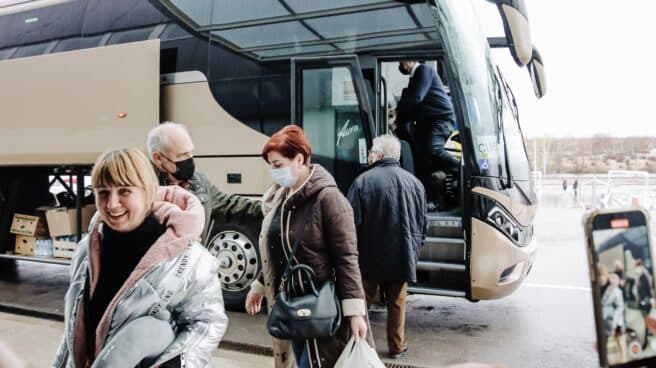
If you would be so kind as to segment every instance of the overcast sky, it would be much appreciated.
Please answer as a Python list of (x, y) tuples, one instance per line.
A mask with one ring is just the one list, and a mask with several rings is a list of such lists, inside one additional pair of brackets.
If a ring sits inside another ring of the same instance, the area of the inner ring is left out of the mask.
[[(606, 134), (614, 136), (644, 135), (656, 136), (656, 44), (654, 37), (656, 33), (656, 2), (651, 0), (525, 0), (531, 25), (533, 43), (539, 49), (545, 64), (548, 86), (547, 96), (538, 101), (532, 91), (527, 70), (516, 66), (505, 49), (496, 49), (493, 54), (496, 61), (500, 63), (520, 103), (520, 116), (525, 136), (591, 136), (595, 134)], [(503, 31), (494, 4), (480, 0), (481, 19), (489, 36), (500, 35)]]

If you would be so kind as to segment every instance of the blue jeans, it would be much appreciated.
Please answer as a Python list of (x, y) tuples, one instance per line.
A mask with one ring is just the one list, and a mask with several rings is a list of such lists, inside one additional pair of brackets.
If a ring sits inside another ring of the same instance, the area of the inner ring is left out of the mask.
[(293, 350), (297, 364), (298, 368), (310, 368), (309, 356), (308, 355), (308, 350), (306, 347), (306, 340), (291, 340)]

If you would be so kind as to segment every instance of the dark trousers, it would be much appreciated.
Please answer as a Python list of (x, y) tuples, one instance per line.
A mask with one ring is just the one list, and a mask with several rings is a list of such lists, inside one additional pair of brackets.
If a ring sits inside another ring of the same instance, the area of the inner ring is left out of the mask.
[(366, 297), (367, 307), (380, 301), (381, 294), (384, 294), (387, 308), (387, 322), (386, 326), (388, 347), (390, 352), (397, 353), (405, 349), (406, 345), (404, 332), (405, 324), (405, 312), (408, 282), (373, 281), (363, 280), (363, 285)]
[(446, 171), (458, 168), (460, 164), (459, 160), (444, 149), (444, 146), (448, 138), (454, 129), (452, 122), (447, 120), (439, 121), (431, 122), (419, 122), (415, 125), (413, 141), (413, 158), (416, 176), (423, 184), (428, 197), (432, 199), (431, 192), (431, 173), (438, 170)]
[(309, 354), (306, 345), (307, 345), (306, 340), (291, 340), (292, 348), (295, 356), (295, 360), (298, 368), (310, 368), (311, 366), (309, 359)]

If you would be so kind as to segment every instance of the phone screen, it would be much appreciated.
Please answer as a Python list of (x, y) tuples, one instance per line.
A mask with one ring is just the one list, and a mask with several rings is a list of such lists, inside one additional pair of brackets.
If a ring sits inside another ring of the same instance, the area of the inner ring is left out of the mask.
[(603, 337), (598, 339), (600, 353), (605, 354), (606, 362), (609, 366), (623, 365), (633, 362), (642, 362), (656, 356), (656, 318), (653, 271), (654, 265), (649, 243), (649, 235), (645, 216), (640, 210), (614, 213), (598, 214), (592, 219), (592, 238), (596, 259), (595, 270), (598, 281), (594, 287), (598, 288), (593, 294), (599, 299), (595, 301), (597, 311), (598, 336), (602, 330)]

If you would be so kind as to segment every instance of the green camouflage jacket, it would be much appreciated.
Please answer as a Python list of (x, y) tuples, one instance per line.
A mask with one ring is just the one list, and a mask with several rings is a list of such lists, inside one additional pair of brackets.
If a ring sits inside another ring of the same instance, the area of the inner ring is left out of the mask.
[[(201, 238), (202, 245), (207, 243), (212, 221), (214, 221), (214, 225), (230, 222), (234, 222), (242, 224), (253, 223), (259, 224), (262, 220), (261, 201), (233, 194), (226, 193), (221, 191), (213, 184), (209, 180), (204, 174), (196, 170), (190, 181), (189, 179), (190, 186), (188, 190), (199, 198), (205, 210), (205, 224)], [(167, 184), (159, 182), (163, 185)]]

